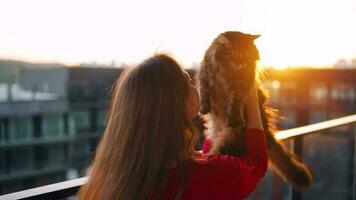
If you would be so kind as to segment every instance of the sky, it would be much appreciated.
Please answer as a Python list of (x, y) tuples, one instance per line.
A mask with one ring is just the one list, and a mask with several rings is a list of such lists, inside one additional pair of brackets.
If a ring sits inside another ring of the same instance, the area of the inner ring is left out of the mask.
[(193, 63), (200, 63), (205, 50), (211, 42), (219, 33), (229, 30), (241, 31), (246, 33), (261, 34), (256, 43), (261, 55), (261, 64), (280, 68), (288, 66), (330, 66), (337, 60), (341, 58), (350, 59), (356, 57), (356, 0), (350, 0), (239, 0), (221, 0), (217, 1), (201, 0), (155, 0), (145, 1), (131, 0), (125, 1), (113, 0), (0, 0), (0, 58), (7, 59), (16, 59), (39, 62), (58, 62), (70, 65), (74, 65), (84, 62), (110, 63), (113, 59), (117, 62), (135, 63), (157, 52), (168, 52), (184, 65), (189, 67)]

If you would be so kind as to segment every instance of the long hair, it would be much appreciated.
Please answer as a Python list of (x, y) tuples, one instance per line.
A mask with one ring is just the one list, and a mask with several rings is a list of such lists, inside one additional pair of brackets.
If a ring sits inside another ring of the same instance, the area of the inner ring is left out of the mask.
[[(185, 115), (186, 101), (188, 97), (189, 81), (184, 78), (183, 71), (177, 62), (169, 56), (161, 54), (147, 59), (136, 67), (124, 71), (114, 87), (112, 99), (107, 126), (96, 151), (89, 176), (88, 183), (79, 190), (79, 200), (95, 200), (99, 199), (114, 200), (149, 199), (153, 193), (163, 193), (167, 173), (173, 162), (179, 167), (184, 170), (185, 163), (194, 157), (194, 145), (191, 124)], [(181, 169), (181, 182), (184, 181), (184, 174)]]

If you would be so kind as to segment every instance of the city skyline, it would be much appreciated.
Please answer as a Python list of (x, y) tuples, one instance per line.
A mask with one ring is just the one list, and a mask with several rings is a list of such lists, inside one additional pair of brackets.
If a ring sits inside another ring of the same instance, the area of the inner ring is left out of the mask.
[(356, 4), (353, 0), (329, 1), (313, 1), (301, 0), (297, 2), (289, 1), (272, 0), (267, 2), (255, 0), (222, 1), (218, 4), (201, 1), (190, 2), (186, 1), (173, 2), (157, 1), (144, 2), (136, 1), (123, 2), (119, 1), (70, 1), (50, 2), (36, 0), (31, 2), (13, 1), (2, 1), (0, 8), (0, 58), (22, 60), (33, 62), (57, 62), (69, 65), (76, 65), (93, 62), (110, 64), (113, 60), (130, 64), (137, 62), (157, 52), (169, 52), (186, 66), (190, 66), (194, 63), (199, 63), (205, 50), (216, 35), (227, 30), (235, 30), (263, 35), (256, 42), (260, 52), (262, 65), (271, 65), (275, 67), (298, 66), (330, 66), (343, 57), (350, 60), (356, 56), (356, 27), (352, 27), (351, 20), (356, 18)]

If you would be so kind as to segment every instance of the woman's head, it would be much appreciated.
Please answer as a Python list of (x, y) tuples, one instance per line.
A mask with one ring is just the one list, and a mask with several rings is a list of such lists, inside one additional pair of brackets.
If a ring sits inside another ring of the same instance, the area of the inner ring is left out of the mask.
[(194, 151), (193, 136), (190, 130), (192, 118), (197, 114), (199, 107), (196, 90), (189, 84), (189, 75), (179, 66), (175, 60), (166, 55), (157, 55), (144, 61), (136, 67), (124, 71), (114, 88), (107, 126), (102, 139), (97, 149), (88, 184), (80, 192), (80, 198), (85, 199), (128, 199), (140, 199), (145, 198), (154, 190), (161, 190), (167, 171), (172, 163), (182, 163), (192, 158)]

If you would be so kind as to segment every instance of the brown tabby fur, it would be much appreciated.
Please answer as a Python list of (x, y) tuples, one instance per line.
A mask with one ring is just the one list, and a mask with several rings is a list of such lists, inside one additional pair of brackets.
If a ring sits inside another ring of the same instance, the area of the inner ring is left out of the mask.
[(213, 145), (209, 153), (210, 155), (218, 153), (241, 156), (246, 154), (245, 144), (246, 132), (246, 126), (245, 121), (246, 117), (245, 106), (247, 95), (251, 85), (256, 81), (257, 85), (262, 120), (268, 146), (270, 162), (269, 166), (278, 174), (296, 188), (301, 189), (309, 187), (313, 181), (313, 177), (309, 169), (305, 164), (298, 160), (295, 155), (285, 150), (281, 144), (274, 138), (273, 134), (276, 130), (274, 123), (279, 119), (277, 110), (268, 105), (268, 92), (263, 86), (261, 80), (263, 74), (256, 71), (256, 62), (259, 58), (258, 50), (254, 44), (254, 41), (258, 36), (235, 32), (230, 32), (221, 33), (212, 43), (205, 53), (198, 76), (198, 86), (201, 99), (201, 114), (206, 114), (208, 128), (206, 132), (207, 137), (211, 138)]

